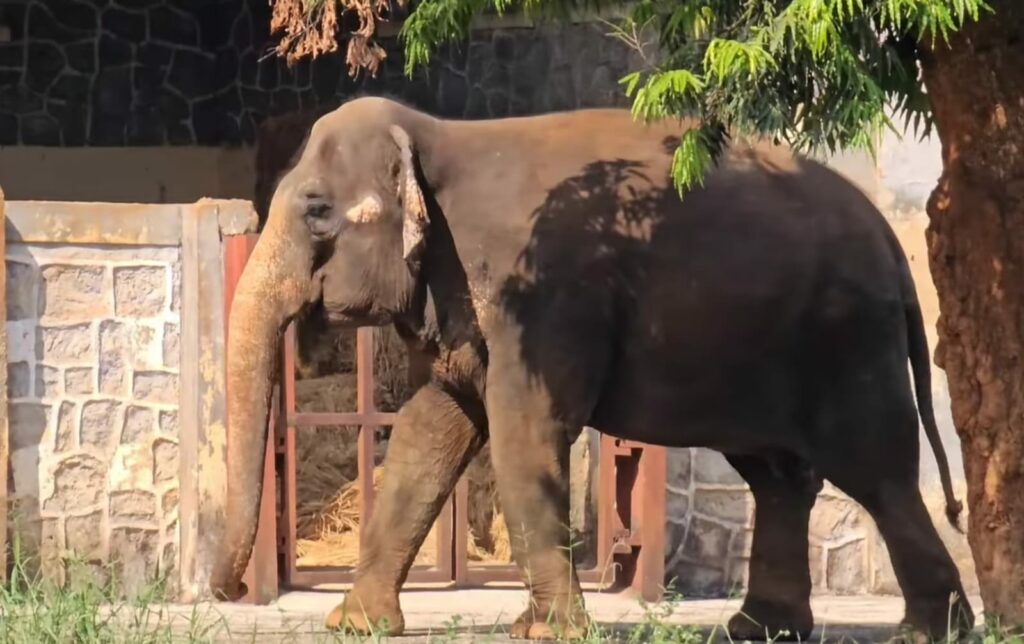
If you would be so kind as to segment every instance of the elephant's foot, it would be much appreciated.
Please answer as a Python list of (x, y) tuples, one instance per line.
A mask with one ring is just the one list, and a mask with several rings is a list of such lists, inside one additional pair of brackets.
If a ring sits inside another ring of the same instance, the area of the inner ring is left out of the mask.
[(748, 597), (739, 611), (730, 619), (727, 627), (731, 639), (735, 641), (769, 641), (790, 640), (807, 641), (814, 627), (812, 612), (809, 603), (800, 605), (753, 599)]
[(346, 595), (345, 600), (331, 611), (326, 620), (326, 627), (330, 630), (346, 630), (365, 635), (372, 634), (394, 636), (401, 635), (404, 630), (404, 618), (399, 605), (397, 594), (362, 590), (358, 586)]
[(959, 641), (965, 639), (974, 628), (974, 614), (968, 603), (962, 598), (958, 598), (954, 601), (933, 600), (935, 601), (908, 600), (904, 617), (898, 629), (896, 639), (907, 642)]
[(582, 596), (578, 594), (567, 601), (544, 603), (536, 603), (525, 610), (513, 624), (509, 634), (512, 639), (545, 640), (573, 640), (586, 638), (590, 623), (589, 618), (584, 608)]

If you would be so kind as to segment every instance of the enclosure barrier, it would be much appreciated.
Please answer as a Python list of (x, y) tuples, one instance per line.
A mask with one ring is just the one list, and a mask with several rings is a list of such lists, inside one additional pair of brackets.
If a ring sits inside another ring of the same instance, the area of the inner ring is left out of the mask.
[(226, 456), (224, 407), (225, 249), (255, 231), (256, 218), (250, 202), (204, 200), (189, 205), (46, 202), (7, 202), (5, 217), (5, 253), (9, 388), (11, 499), (10, 533), (18, 535), (46, 573), (65, 579), (73, 570), (68, 566), (69, 553), (93, 566), (111, 564), (129, 593), (159, 575), (183, 601), (204, 596), (223, 518)]
[[(10, 466), (10, 529), (37, 558), (43, 572), (63, 580), (73, 573), (68, 554), (92, 566), (112, 564), (129, 594), (161, 575), (182, 602), (208, 597), (209, 575), (222, 533), (226, 495), (227, 423), (225, 377), (227, 320), (236, 284), (256, 240), (256, 218), (250, 202), (206, 199), (193, 204), (128, 204), (52, 202), (2, 202), (0, 210), (5, 216), (5, 344), (8, 400), (1, 415), (0, 465)], [(282, 350), (282, 376), (276, 389), (264, 470), (265, 482), (255, 548), (246, 576), (250, 602), (264, 603), (276, 597), (281, 588), (352, 582), (352, 569), (308, 569), (295, 566), (296, 434), (313, 425), (359, 425), (358, 454), (362, 497), (360, 526), (365, 526), (373, 505), (374, 431), (394, 423), (394, 416), (375, 407), (372, 329), (357, 331), (357, 406), (350, 414), (312, 414), (295, 412), (294, 330), (289, 329)], [(584, 581), (600, 586), (631, 584), (649, 598), (659, 595), (663, 579), (665, 451), (605, 437), (600, 442), (597, 567), (582, 574)], [(464, 586), (520, 581), (514, 566), (475, 566), (467, 558), (468, 484), (462, 480), (438, 520), (435, 564), (414, 569), (409, 582)]]
[[(356, 339), (356, 409), (350, 412), (297, 412), (295, 388), (295, 326), (288, 328), (281, 347), (281, 373), (273, 400), (271, 435), (265, 458), (263, 495), (255, 546), (247, 575), (248, 601), (265, 604), (277, 597), (279, 587), (306, 588), (330, 584), (352, 584), (355, 570), (350, 567), (297, 567), (296, 536), (297, 431), (316, 426), (358, 426), (359, 528), (363, 531), (373, 510), (374, 494), (373, 477), (376, 429), (394, 425), (395, 414), (377, 411), (374, 399), (373, 328), (358, 329)], [(603, 589), (631, 586), (647, 600), (656, 600), (663, 593), (665, 554), (665, 507), (666, 449), (601, 435), (599, 446), (596, 567), (580, 571), (581, 583)], [(492, 583), (519, 583), (522, 575), (514, 565), (471, 565), (468, 555), (468, 481), (463, 477), (437, 519), (437, 551), (432, 566), (413, 566), (408, 579), (409, 584), (441, 584), (459, 587), (481, 586)], [(229, 298), (251, 248), (250, 241), (238, 239), (229, 246), (226, 283)]]

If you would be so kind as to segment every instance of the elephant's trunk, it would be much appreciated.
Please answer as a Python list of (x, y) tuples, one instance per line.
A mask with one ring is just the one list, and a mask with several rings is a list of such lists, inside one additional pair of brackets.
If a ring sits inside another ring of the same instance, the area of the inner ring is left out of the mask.
[(312, 279), (313, 252), (305, 230), (299, 228), (301, 218), (295, 215), (290, 192), (282, 185), (274, 196), (267, 224), (251, 255), (237, 286), (229, 317), (227, 352), (227, 488), (225, 526), (219, 552), (211, 571), (210, 588), (218, 598), (236, 600), (247, 592), (241, 581), (250, 557), (256, 530), (272, 389), (277, 368), (279, 344), (284, 328), (307, 302), (317, 296), (316, 281)]

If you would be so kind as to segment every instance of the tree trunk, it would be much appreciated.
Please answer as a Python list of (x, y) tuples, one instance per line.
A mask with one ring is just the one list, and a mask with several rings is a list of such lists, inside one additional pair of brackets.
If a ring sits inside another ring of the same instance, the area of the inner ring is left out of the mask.
[(928, 204), (930, 265), (941, 305), (935, 361), (948, 375), (954, 421), (960, 437), (968, 491), (969, 537), (987, 618), (999, 620), (1003, 626), (1024, 626), (1024, 365), (1021, 358), (1024, 347), (1024, 4), (1019, 0), (992, 0), (994, 12), (952, 36), (948, 47), (940, 41), (922, 54), (925, 81), (943, 150), (944, 173)]

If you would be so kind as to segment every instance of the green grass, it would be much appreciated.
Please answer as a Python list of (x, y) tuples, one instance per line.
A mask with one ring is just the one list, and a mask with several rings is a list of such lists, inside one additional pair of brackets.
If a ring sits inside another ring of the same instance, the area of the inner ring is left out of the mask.
[[(16, 535), (12, 545), (13, 569), (8, 584), (0, 584), (0, 644), (140, 644), (238, 642), (258, 642), (263, 640), (257, 631), (234, 632), (212, 604), (193, 607), (191, 614), (171, 613), (160, 608), (168, 596), (166, 583), (157, 580), (128, 593), (118, 584), (116, 566), (103, 567), (74, 560), (63, 560), (61, 584), (40, 573), (41, 563), (25, 555)], [(611, 625), (590, 623), (581, 643), (617, 642), (623, 644), (696, 644), (712, 641), (730, 641), (721, 629), (710, 630), (670, 623), (679, 608), (680, 595), (668, 591), (664, 600), (651, 604), (641, 602), (643, 616), (639, 623)], [(439, 632), (427, 634), (427, 639), (434, 644), (444, 644), (456, 641), (492, 642), (505, 639), (505, 627), (497, 624), (474, 629), (456, 614)], [(315, 624), (302, 624), (290, 633), (274, 632), (274, 641), (295, 641), (323, 643), (386, 642), (388, 638), (380, 634), (360, 637), (344, 633), (326, 634)], [(996, 624), (987, 624), (973, 641), (979, 644), (1024, 644), (1024, 637), (1008, 633)]]
[(223, 623), (195, 611), (190, 619), (181, 619), (178, 628), (172, 630), (169, 617), (158, 608), (167, 596), (165, 580), (158, 579), (131, 591), (127, 601), (125, 590), (118, 582), (117, 567), (96, 565), (68, 557), (60, 562), (60, 575), (43, 574), (44, 563), (25, 553), (21, 539), (15, 531), (10, 554), (12, 559), (9, 583), (0, 585), (0, 642), (14, 644), (156, 644), (175, 642), (213, 642), (223, 629)]

